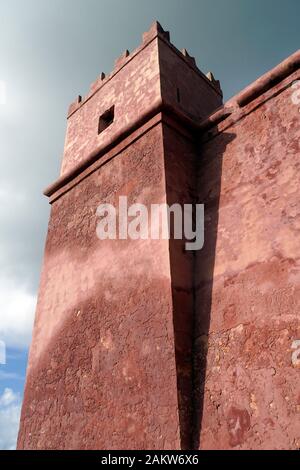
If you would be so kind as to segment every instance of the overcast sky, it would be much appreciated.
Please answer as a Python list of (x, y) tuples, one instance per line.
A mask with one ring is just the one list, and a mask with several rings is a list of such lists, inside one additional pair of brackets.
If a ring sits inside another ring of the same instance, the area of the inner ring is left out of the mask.
[(0, 339), (7, 344), (7, 365), (0, 365), (0, 448), (14, 448), (18, 424), (18, 419), (23, 390), (27, 352), (30, 336), (49, 210), (48, 203), (41, 190), (58, 177), (66, 124), (66, 111), (70, 102), (79, 94), (85, 95), (90, 85), (102, 71), (109, 73), (116, 58), (126, 49), (132, 50), (140, 44), (142, 33), (147, 30), (154, 19), (158, 19), (164, 28), (171, 31), (171, 41), (179, 48), (185, 48), (194, 56), (203, 72), (213, 71), (216, 78), (220, 79), (226, 100), (299, 48), (300, 0), (163, 0), (0, 0), (0, 262)]

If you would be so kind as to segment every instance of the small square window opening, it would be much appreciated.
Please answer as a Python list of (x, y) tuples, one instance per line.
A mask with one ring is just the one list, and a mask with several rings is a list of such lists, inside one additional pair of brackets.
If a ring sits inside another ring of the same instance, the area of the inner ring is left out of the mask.
[(111, 108), (106, 111), (101, 115), (99, 119), (98, 130), (98, 134), (102, 133), (102, 132), (112, 124), (114, 120), (114, 106), (111, 107)]

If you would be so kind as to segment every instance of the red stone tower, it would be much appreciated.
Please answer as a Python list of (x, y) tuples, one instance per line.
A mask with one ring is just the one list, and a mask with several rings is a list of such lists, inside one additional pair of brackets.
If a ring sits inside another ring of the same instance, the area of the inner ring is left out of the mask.
[[(299, 225), (297, 199), (299, 187), (299, 112), (291, 97), (291, 85), (299, 76), (299, 53), (294, 56), (222, 107), (222, 92), (212, 75), (204, 76), (186, 51), (180, 52), (170, 43), (169, 35), (155, 22), (137, 50), (123, 53), (109, 77), (100, 75), (84, 99), (79, 98), (69, 109), (66, 142), (60, 178), (44, 192), (50, 198), (51, 212), (23, 405), (18, 445), (19, 449), (150, 449), (299, 447), (299, 431), (295, 417), (300, 405), (296, 384), (299, 377), (297, 346), (300, 337), (297, 306), (300, 276), (297, 254)], [(99, 240), (96, 235), (96, 208), (103, 202), (118, 206), (119, 196), (128, 196), (128, 203), (206, 203), (206, 239), (204, 249), (198, 252), (186, 252), (183, 240)]]

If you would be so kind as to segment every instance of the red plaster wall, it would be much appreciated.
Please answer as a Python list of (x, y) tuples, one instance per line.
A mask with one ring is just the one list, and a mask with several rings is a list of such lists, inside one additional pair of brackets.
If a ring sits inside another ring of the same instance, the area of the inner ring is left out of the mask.
[(161, 449), (180, 448), (180, 442), (172, 309), (172, 298), (168, 241), (99, 240), (96, 236), (96, 209), (100, 202), (118, 204), (118, 195), (129, 195), (128, 203), (138, 202), (144, 204), (165, 202), (166, 198), (161, 125), (157, 125), (144, 136), (55, 202), (52, 206), (33, 340), (31, 350), (18, 447), (24, 449)]
[(300, 290), (300, 240), (299, 236), (300, 222), (299, 196), (300, 182), (299, 141), (300, 135), (299, 106), (293, 105), (291, 83), (298, 77), (298, 73), (273, 89), (266, 95), (248, 107), (248, 115), (233, 125), (223, 125), (220, 134), (203, 145), (199, 170), (199, 199), (206, 204), (206, 248), (197, 254), (196, 365), (197, 403), (195, 418), (197, 424), (196, 443), (201, 449), (296, 449), (300, 447), (299, 414), (300, 410), (299, 371), (292, 363), (292, 343), (300, 338), (299, 314)]

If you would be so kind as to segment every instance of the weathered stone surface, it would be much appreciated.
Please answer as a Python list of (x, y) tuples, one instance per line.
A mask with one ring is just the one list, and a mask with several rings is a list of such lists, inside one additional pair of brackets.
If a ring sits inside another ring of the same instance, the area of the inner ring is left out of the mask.
[(292, 365), (292, 343), (300, 337), (299, 309), (300, 305), (300, 262), (299, 151), (300, 128), (298, 107), (292, 101), (293, 91), (287, 82), (281, 93), (276, 96), (281, 86), (272, 90), (273, 97), (266, 102), (260, 97), (261, 105), (242, 120), (232, 125), (202, 146), (202, 161), (199, 166), (199, 197), (206, 205), (206, 247), (198, 256), (196, 279), (197, 285), (196, 331), (198, 350), (196, 371), (198, 376), (198, 429), (197, 438), (202, 449), (234, 448), (241, 449), (298, 449), (300, 443), (299, 370)]
[(128, 203), (141, 202), (148, 205), (153, 199), (159, 203), (165, 200), (161, 127), (157, 127), (147, 134), (147, 139), (140, 139), (106, 165), (83, 181), (53, 204), (46, 247), (44, 264), (22, 416), (22, 430), (19, 446), (23, 448), (93, 448), (134, 448), (180, 448), (173, 325), (172, 320), (172, 300), (168, 241), (98, 240), (96, 236), (96, 207), (103, 202), (118, 204), (118, 195), (128, 195)]

